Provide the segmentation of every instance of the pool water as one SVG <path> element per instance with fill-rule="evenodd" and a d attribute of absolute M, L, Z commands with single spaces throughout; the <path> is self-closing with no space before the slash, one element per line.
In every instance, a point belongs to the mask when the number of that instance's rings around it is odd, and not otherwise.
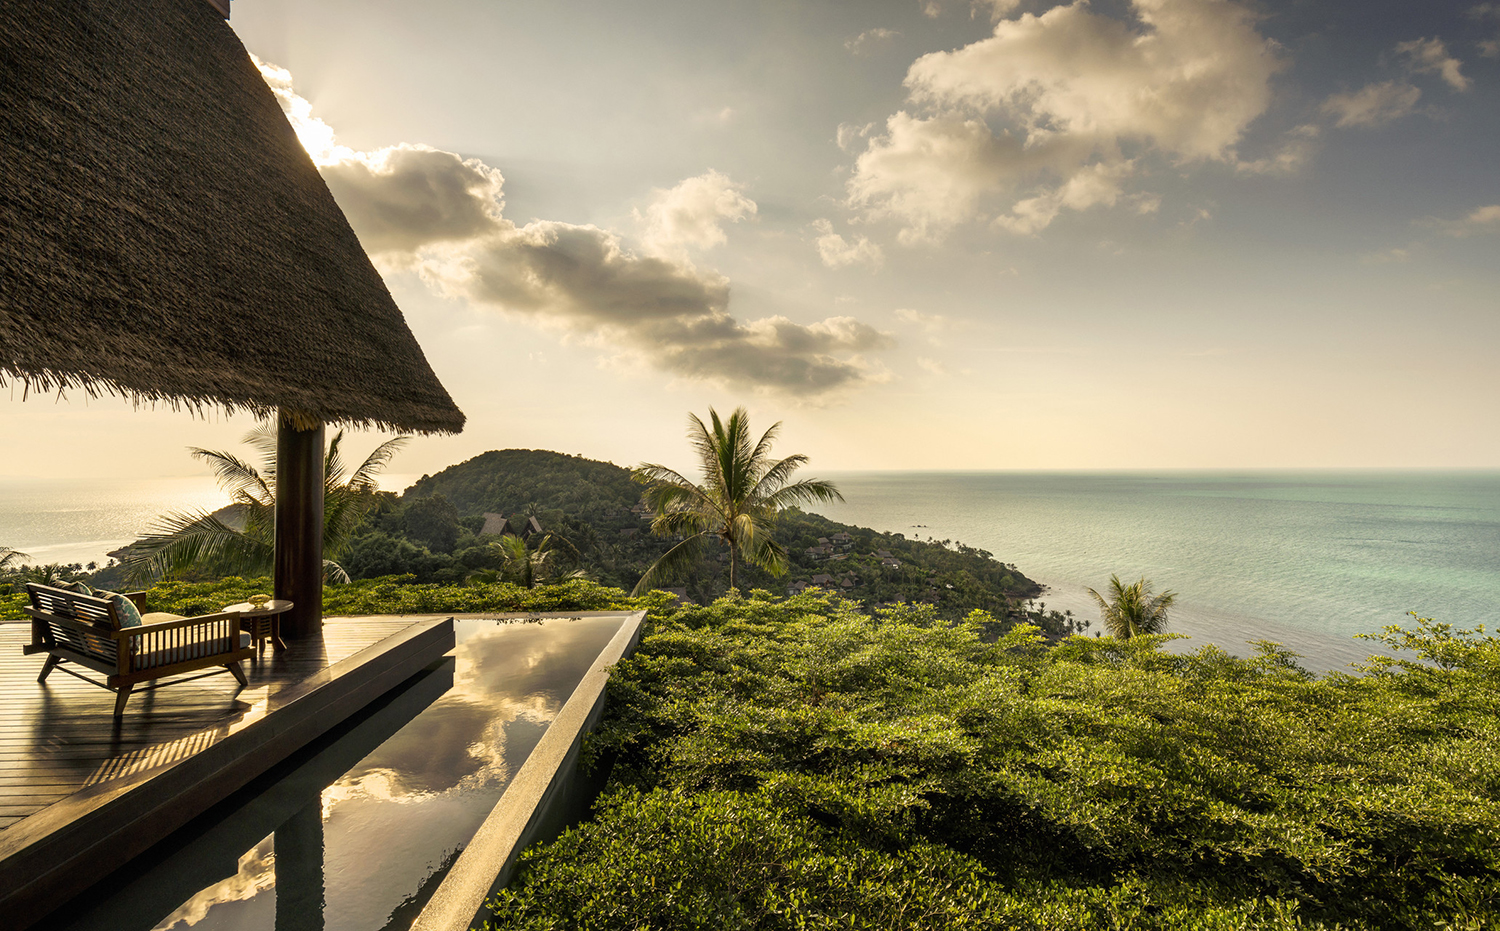
<path fill-rule="evenodd" d="M 407 928 L 485 818 L 585 673 L 623 623 L 620 615 L 531 621 L 463 620 L 455 622 L 458 647 L 441 662 L 425 670 L 152 850 L 80 900 L 88 901 L 49 926 L 74 929 L 236 931 L 302 929 L 369 931 Z"/>

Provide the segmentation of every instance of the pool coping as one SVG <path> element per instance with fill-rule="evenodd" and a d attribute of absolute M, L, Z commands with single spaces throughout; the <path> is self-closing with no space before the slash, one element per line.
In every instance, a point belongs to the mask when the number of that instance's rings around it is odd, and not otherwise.
<path fill-rule="evenodd" d="M 583 742 L 599 722 L 605 703 L 605 691 L 611 667 L 634 651 L 638 643 L 646 612 L 584 611 L 471 616 L 516 618 L 625 616 L 621 627 L 599 654 L 413 924 L 410 931 L 466 931 L 488 918 L 484 901 L 510 881 L 522 851 L 532 843 L 554 835 L 565 824 L 564 806 L 579 786 L 578 762 Z"/>

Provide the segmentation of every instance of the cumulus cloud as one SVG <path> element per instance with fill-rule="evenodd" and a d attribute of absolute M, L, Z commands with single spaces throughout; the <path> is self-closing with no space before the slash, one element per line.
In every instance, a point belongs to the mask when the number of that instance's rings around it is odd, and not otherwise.
<path fill-rule="evenodd" d="M 1405 57 L 1408 66 L 1413 72 L 1437 74 L 1455 90 L 1462 92 L 1468 89 L 1471 81 L 1461 73 L 1461 62 L 1449 54 L 1442 40 L 1434 37 L 1415 40 L 1398 44 L 1395 50 Z"/>
<path fill-rule="evenodd" d="M 889 46 L 892 40 L 899 36 L 899 32 L 885 28 L 874 28 L 863 32 L 845 42 L 845 48 L 855 55 L 866 55 Z"/>
<path fill-rule="evenodd" d="M 654 255 L 685 259 L 688 249 L 705 250 L 728 241 L 722 225 L 726 222 L 736 222 L 757 213 L 757 204 L 743 194 L 743 187 L 718 171 L 710 170 L 704 174 L 686 179 L 670 189 L 654 190 L 652 200 L 641 219 L 646 224 L 643 238 L 646 249 Z"/>
<path fill-rule="evenodd" d="M 828 268 L 839 268 L 861 264 L 877 267 L 883 262 L 883 250 L 864 236 L 859 236 L 851 241 L 834 231 L 831 221 L 819 218 L 813 225 L 818 234 L 815 243 L 822 261 Z"/>
<path fill-rule="evenodd" d="M 1020 199 L 1000 225 L 1028 233 L 1044 227 L 1062 210 L 1114 203 L 1121 183 L 1140 163 L 1123 152 L 1153 149 L 1178 164 L 1209 160 L 1236 162 L 1235 148 L 1248 126 L 1270 106 L 1270 79 L 1282 67 L 1272 44 L 1257 33 L 1251 12 L 1228 0 L 1131 0 L 1132 22 L 1098 13 L 1084 0 L 997 22 L 992 36 L 956 50 L 925 55 L 910 67 L 906 82 L 912 109 L 895 113 L 858 159 L 849 183 L 850 201 L 874 217 L 889 216 L 902 222 L 904 241 L 933 238 L 981 213 L 987 198 L 1031 183 L 1034 193 Z"/>
<path fill-rule="evenodd" d="M 1412 113 L 1421 95 L 1420 89 L 1403 81 L 1387 81 L 1367 85 L 1359 90 L 1330 96 L 1322 105 L 1322 111 L 1335 117 L 1335 125 L 1342 128 L 1355 127 L 1373 127 L 1385 124 Z"/>
<path fill-rule="evenodd" d="M 892 347 L 891 337 L 853 318 L 840 316 L 807 325 L 779 316 L 744 322 L 729 314 L 730 282 L 716 273 L 700 271 L 682 256 L 683 250 L 708 248 L 726 241 L 721 225 L 755 214 L 756 207 L 729 178 L 712 171 L 655 194 L 644 215 L 646 252 L 632 252 L 616 233 L 596 226 L 537 220 L 520 226 L 504 216 L 502 173 L 484 163 L 425 146 L 399 145 L 362 153 L 337 144 L 331 131 L 292 90 L 286 70 L 261 63 L 261 69 L 302 140 L 312 140 L 314 159 L 362 243 L 381 267 L 412 269 L 440 293 L 589 338 L 642 357 L 661 370 L 681 376 L 811 398 L 884 377 L 862 354 Z"/>

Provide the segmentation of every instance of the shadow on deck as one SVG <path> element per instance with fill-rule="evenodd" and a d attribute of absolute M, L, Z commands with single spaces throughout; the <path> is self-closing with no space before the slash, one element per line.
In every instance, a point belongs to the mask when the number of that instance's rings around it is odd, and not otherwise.
<path fill-rule="evenodd" d="M 242 690 L 227 673 L 145 693 L 133 699 L 120 722 L 113 720 L 113 693 L 73 678 L 52 676 L 44 686 L 35 682 L 44 658 L 20 653 L 30 631 L 26 624 L 0 624 L 0 910 L 9 926 L 24 927 L 141 852 L 448 652 L 455 645 L 452 620 L 388 618 L 328 619 L 322 640 L 293 643 L 288 650 L 245 665 L 250 685 Z"/>

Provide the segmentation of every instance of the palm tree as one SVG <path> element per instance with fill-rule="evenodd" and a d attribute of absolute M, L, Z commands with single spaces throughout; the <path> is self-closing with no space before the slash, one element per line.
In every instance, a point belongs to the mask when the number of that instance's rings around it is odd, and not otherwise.
<path fill-rule="evenodd" d="M 1175 601 L 1176 593 L 1169 590 L 1158 595 L 1153 593 L 1153 584 L 1144 577 L 1126 587 L 1116 575 L 1111 575 L 1108 600 L 1090 587 L 1089 593 L 1100 606 L 1102 623 L 1110 635 L 1122 640 L 1141 634 L 1159 634 L 1165 632 L 1168 622 L 1168 611 Z"/>
<path fill-rule="evenodd" d="M 8 547 L 0 546 L 0 571 L 4 571 L 19 568 L 20 561 L 32 558 L 29 555 Z"/>
<path fill-rule="evenodd" d="M 468 582 L 494 582 L 510 579 L 529 589 L 542 582 L 584 578 L 586 573 L 575 565 L 580 557 L 577 550 L 567 539 L 555 534 L 549 533 L 542 536 L 534 549 L 529 547 L 527 541 L 516 535 L 508 534 L 489 545 L 496 551 L 501 563 L 499 570 L 478 570 L 469 574 Z M 573 564 L 575 568 L 565 569 L 563 564 Z"/>
<path fill-rule="evenodd" d="M 212 512 L 174 512 L 162 517 L 156 530 L 130 546 L 131 554 L 122 564 L 133 578 L 147 581 L 170 577 L 195 566 L 231 574 L 260 575 L 270 572 L 274 559 L 274 539 L 277 431 L 269 424 L 263 423 L 248 433 L 243 440 L 261 455 L 262 464 L 259 469 L 229 452 L 190 448 L 192 457 L 208 462 L 236 510 L 234 525 Z M 340 453 L 344 435 L 341 430 L 332 437 L 325 454 L 323 549 L 326 581 L 347 582 L 350 578 L 336 560 L 343 555 L 361 518 L 375 502 L 376 476 L 409 438 L 402 435 L 383 442 L 350 474 Z"/>
<path fill-rule="evenodd" d="M 729 588 L 737 589 L 737 564 L 742 555 L 751 563 L 779 576 L 786 572 L 787 552 L 771 538 L 770 526 L 781 509 L 805 503 L 844 500 L 832 483 L 813 479 L 791 482 L 791 475 L 809 460 L 800 454 L 773 461 L 769 449 L 782 424 L 776 423 L 753 443 L 746 410 L 740 406 L 725 421 L 710 407 L 711 430 L 695 415 L 689 414 L 688 438 L 699 457 L 704 479 L 702 486 L 659 464 L 642 464 L 633 471 L 636 481 L 649 485 L 645 499 L 656 515 L 650 527 L 654 535 L 685 537 L 652 565 L 634 588 L 635 594 L 646 590 L 696 558 L 710 538 L 720 539 L 729 546 Z"/>

